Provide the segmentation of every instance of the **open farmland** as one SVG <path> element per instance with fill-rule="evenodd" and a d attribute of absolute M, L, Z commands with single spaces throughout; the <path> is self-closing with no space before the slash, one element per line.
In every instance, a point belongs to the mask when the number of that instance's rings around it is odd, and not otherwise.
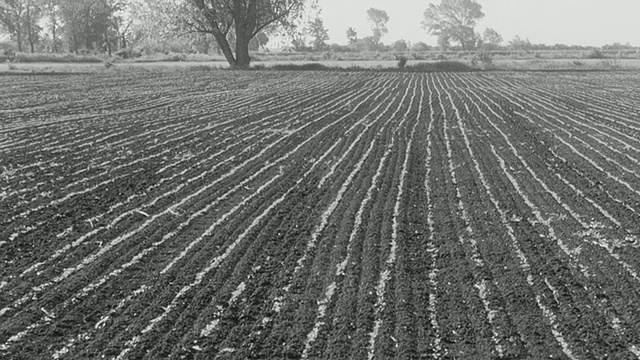
<path fill-rule="evenodd" d="M 366 359 L 407 358 L 499 358 L 640 359 L 640 97 L 638 73 L 508 73 L 416 74 L 360 72 L 245 72 L 195 70 L 56 76 L 2 76 L 0 92 L 0 359 L 82 359 L 343 358 Z"/>

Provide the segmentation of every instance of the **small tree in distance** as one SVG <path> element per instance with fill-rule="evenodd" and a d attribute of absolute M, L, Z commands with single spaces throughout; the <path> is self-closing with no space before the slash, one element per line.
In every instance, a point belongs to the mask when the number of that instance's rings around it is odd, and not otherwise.
<path fill-rule="evenodd" d="M 326 49 L 327 45 L 326 41 L 329 40 L 328 32 L 324 25 L 323 21 L 318 15 L 315 19 L 310 22 L 307 29 L 308 33 L 312 38 L 311 44 L 314 51 L 320 51 Z"/>
<path fill-rule="evenodd" d="M 391 47 L 392 50 L 398 52 L 404 52 L 408 50 L 410 48 L 405 40 L 398 40 L 392 44 Z"/>
<path fill-rule="evenodd" d="M 372 39 L 375 45 L 379 46 L 382 38 L 388 31 L 386 25 L 389 20 L 388 14 L 383 10 L 372 8 L 367 9 L 367 15 L 368 19 L 372 26 L 372 33 L 373 31 Z"/>
<path fill-rule="evenodd" d="M 358 40 L 358 35 L 356 31 L 353 27 L 349 27 L 346 32 L 346 36 L 348 40 L 350 46 L 351 46 L 355 45 Z"/>
<path fill-rule="evenodd" d="M 422 42 L 418 42 L 414 44 L 413 45 L 411 49 L 416 52 L 421 52 L 428 51 L 430 48 L 426 43 Z"/>
<path fill-rule="evenodd" d="M 491 28 L 487 28 L 484 32 L 482 38 L 485 47 L 493 49 L 497 48 L 503 43 L 503 39 L 501 35 L 495 30 Z"/>
<path fill-rule="evenodd" d="M 509 46 L 511 49 L 516 50 L 522 50 L 527 51 L 531 50 L 532 46 L 531 42 L 527 39 L 522 39 L 518 36 L 517 36 L 512 40 L 510 41 Z"/>

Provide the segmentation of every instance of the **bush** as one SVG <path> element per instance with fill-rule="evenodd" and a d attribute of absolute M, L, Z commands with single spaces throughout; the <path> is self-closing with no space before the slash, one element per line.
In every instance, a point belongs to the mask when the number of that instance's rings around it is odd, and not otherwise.
<path fill-rule="evenodd" d="M 113 54 L 123 59 L 127 59 L 138 58 L 142 56 L 142 51 L 131 48 L 126 48 L 118 51 Z"/>
<path fill-rule="evenodd" d="M 354 51 L 352 47 L 344 45 L 335 44 L 331 44 L 330 46 L 330 50 L 333 52 L 352 52 Z"/>
<path fill-rule="evenodd" d="M 406 65 L 408 60 L 405 56 L 402 55 L 397 57 L 398 62 L 397 64 L 399 69 L 404 69 Z"/>
<path fill-rule="evenodd" d="M 584 58 L 589 59 L 605 59 L 606 57 L 603 53 L 603 52 L 598 49 L 592 48 L 594 49 L 589 50 L 584 56 Z"/>
<path fill-rule="evenodd" d="M 481 51 L 477 53 L 476 53 L 472 59 L 472 65 L 474 66 L 478 66 L 476 65 L 481 64 L 484 69 L 486 69 L 490 67 L 493 63 L 493 54 L 487 51 Z"/>

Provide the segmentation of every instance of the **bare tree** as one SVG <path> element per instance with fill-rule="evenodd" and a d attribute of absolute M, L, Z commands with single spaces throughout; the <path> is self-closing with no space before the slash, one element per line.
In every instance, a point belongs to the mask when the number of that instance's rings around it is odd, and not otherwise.
<path fill-rule="evenodd" d="M 231 66 L 237 68 L 248 68 L 251 60 L 249 54 L 249 43 L 252 38 L 265 29 L 276 26 L 293 27 L 293 19 L 301 13 L 307 0 L 187 0 L 187 10 L 182 14 L 186 15 L 185 22 L 190 31 L 212 34 L 225 57 Z M 229 35 L 233 31 L 235 39 L 235 52 L 229 42 Z"/>

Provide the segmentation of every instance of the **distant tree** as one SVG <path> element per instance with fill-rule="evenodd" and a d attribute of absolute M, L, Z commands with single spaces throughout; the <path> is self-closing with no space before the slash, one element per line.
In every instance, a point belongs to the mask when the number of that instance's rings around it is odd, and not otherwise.
<path fill-rule="evenodd" d="M 300 30 L 295 32 L 289 35 L 292 37 L 291 44 L 294 50 L 300 52 L 308 52 L 313 50 L 311 47 L 307 46 L 307 41 L 305 32 L 301 29 Z"/>
<path fill-rule="evenodd" d="M 374 38 L 372 36 L 368 36 L 361 39 L 356 40 L 356 41 L 353 47 L 358 51 L 361 52 L 371 51 L 375 51 L 379 49 L 380 44 L 375 42 Z"/>
<path fill-rule="evenodd" d="M 518 36 L 517 36 L 512 40 L 510 41 L 509 46 L 511 49 L 516 50 L 522 50 L 527 51 L 531 50 L 533 46 L 529 40 L 530 39 L 522 39 Z"/>
<path fill-rule="evenodd" d="M 414 44 L 413 45 L 411 49 L 412 49 L 412 51 L 418 52 L 422 52 L 430 50 L 430 48 L 426 43 L 422 42 L 418 42 Z"/>
<path fill-rule="evenodd" d="M 477 21 L 483 18 L 482 6 L 473 0 L 441 0 L 439 5 L 430 4 L 424 13 L 424 19 L 421 24 L 429 34 L 437 35 L 439 45 L 443 48 L 449 47 L 452 42 L 459 44 L 464 49 L 472 49 L 477 46 L 478 40 L 474 29 Z"/>
<path fill-rule="evenodd" d="M 383 10 L 372 8 L 368 8 L 367 13 L 368 20 L 371 24 L 372 28 L 372 39 L 375 45 L 379 45 L 383 36 L 388 33 L 388 29 L 386 25 L 389 20 L 388 14 Z"/>
<path fill-rule="evenodd" d="M 448 37 L 442 36 L 438 36 L 437 42 L 440 49 L 445 50 L 449 49 L 451 46 L 450 40 Z"/>
<path fill-rule="evenodd" d="M 329 40 L 328 32 L 324 25 L 323 20 L 318 16 L 310 22 L 307 29 L 308 34 L 312 37 L 311 44 L 314 51 L 318 51 L 323 50 L 328 47 L 326 41 Z"/>
<path fill-rule="evenodd" d="M 503 42 L 503 39 L 501 35 L 495 30 L 491 28 L 487 28 L 484 32 L 482 38 L 484 45 L 489 47 L 496 48 L 500 46 Z"/>
<path fill-rule="evenodd" d="M 350 45 L 352 46 L 356 43 L 358 39 L 358 35 L 355 29 L 351 27 L 349 27 L 346 32 L 346 36 Z"/>
<path fill-rule="evenodd" d="M 251 60 L 249 54 L 249 41 L 262 31 L 278 26 L 291 29 L 295 27 L 292 20 L 303 12 L 306 0 L 187 0 L 183 20 L 189 31 L 207 33 L 212 34 L 229 64 L 236 68 L 248 68 Z M 229 41 L 229 36 L 233 28 L 235 43 L 235 52 Z"/>
<path fill-rule="evenodd" d="M 410 48 L 405 40 L 397 40 L 391 45 L 391 49 L 394 51 L 399 52 L 404 52 L 408 50 Z"/>

